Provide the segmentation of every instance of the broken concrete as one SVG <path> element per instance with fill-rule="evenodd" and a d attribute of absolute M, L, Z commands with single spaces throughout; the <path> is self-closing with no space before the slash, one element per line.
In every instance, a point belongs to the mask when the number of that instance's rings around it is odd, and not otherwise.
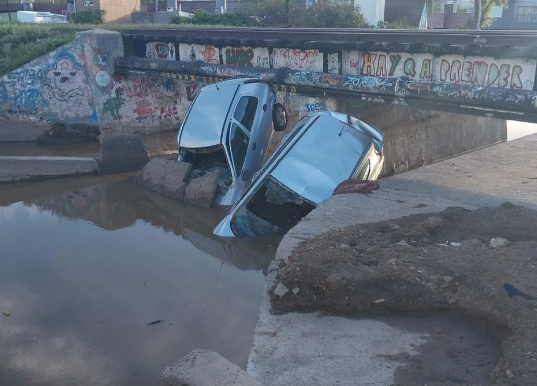
<path fill-rule="evenodd" d="M 191 180 L 186 187 L 184 201 L 196 205 L 208 208 L 212 206 L 218 186 L 219 171 L 215 170 L 195 179 Z"/>
<path fill-rule="evenodd" d="M 169 160 L 161 158 L 153 158 L 132 180 L 132 181 L 165 195 L 181 201 L 185 198 L 185 192 L 186 180 L 191 172 L 192 165 L 188 163 Z"/>
<path fill-rule="evenodd" d="M 98 161 L 90 157 L 60 157 L 38 156 L 0 156 L 0 182 L 8 182 L 53 177 L 71 176 L 75 175 L 92 174 L 96 173 L 98 168 Z"/>
<path fill-rule="evenodd" d="M 208 350 L 196 349 L 182 358 L 176 363 L 167 369 L 159 379 L 159 386 L 262 386 L 262 384 L 249 376 L 244 371 L 215 352 Z"/>
<path fill-rule="evenodd" d="M 98 173 L 99 175 L 124 172 L 138 170 L 142 169 L 150 160 L 148 153 L 140 135 L 100 135 L 101 150 L 100 155 L 100 163 Z"/>

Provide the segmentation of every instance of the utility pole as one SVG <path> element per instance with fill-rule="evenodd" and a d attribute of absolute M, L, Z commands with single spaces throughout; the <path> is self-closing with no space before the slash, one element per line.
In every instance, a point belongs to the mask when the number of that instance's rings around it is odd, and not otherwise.
<path fill-rule="evenodd" d="M 10 22 L 12 21 L 11 16 L 11 15 L 9 7 L 9 0 L 6 0 L 7 9 L 9 21 Z"/>
<path fill-rule="evenodd" d="M 476 30 L 480 30 L 481 28 L 481 17 L 482 7 L 481 0 L 474 0 L 474 10 L 475 26 Z"/>

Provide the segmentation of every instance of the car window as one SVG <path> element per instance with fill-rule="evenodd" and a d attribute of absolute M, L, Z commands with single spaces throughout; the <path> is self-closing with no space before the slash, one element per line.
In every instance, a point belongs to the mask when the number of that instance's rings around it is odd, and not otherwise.
<path fill-rule="evenodd" d="M 240 175 L 246 156 L 249 142 L 249 138 L 246 134 L 237 124 L 233 123 L 230 131 L 229 138 L 232 158 L 236 175 Z"/>
<path fill-rule="evenodd" d="M 239 122 L 249 131 L 251 131 L 258 103 L 258 98 L 251 96 L 244 96 L 240 98 L 234 113 L 234 118 Z"/>

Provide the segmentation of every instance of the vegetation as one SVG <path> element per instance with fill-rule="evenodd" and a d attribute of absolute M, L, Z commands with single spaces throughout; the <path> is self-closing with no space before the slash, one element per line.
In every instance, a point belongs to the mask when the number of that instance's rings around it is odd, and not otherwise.
<path fill-rule="evenodd" d="M 171 24 L 182 25 L 182 24 L 205 25 L 216 25 L 227 26 L 246 27 L 255 25 L 255 20 L 243 14 L 237 13 L 226 13 L 222 14 L 212 13 L 202 9 L 200 9 L 195 11 L 192 17 L 187 17 L 176 15 L 173 16 L 171 20 Z"/>
<path fill-rule="evenodd" d="M 406 18 L 402 19 L 396 20 L 392 22 L 385 22 L 384 24 L 384 28 L 389 29 L 415 29 L 416 27 L 411 25 Z"/>
<path fill-rule="evenodd" d="M 75 13 L 71 17 L 72 22 L 76 24 L 94 24 L 99 25 L 104 24 L 106 11 L 104 10 L 89 10 Z"/>
<path fill-rule="evenodd" d="M 366 20 L 360 12 L 360 8 L 349 4 L 343 4 L 331 1 L 332 0 L 319 0 L 311 6 L 296 14 L 292 20 L 297 20 L 297 24 L 301 26 L 319 28 L 334 27 L 347 28 L 354 27 L 354 28 L 367 26 Z"/>

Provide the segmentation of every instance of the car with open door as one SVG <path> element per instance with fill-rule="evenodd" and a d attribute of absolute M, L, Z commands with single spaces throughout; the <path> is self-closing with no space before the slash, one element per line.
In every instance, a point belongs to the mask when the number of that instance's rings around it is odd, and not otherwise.
<path fill-rule="evenodd" d="M 192 173 L 194 178 L 219 169 L 219 180 L 215 203 L 219 205 L 233 205 L 250 183 L 253 175 L 260 169 L 265 160 L 273 130 L 280 131 L 287 127 L 287 114 L 282 105 L 275 103 L 275 92 L 272 86 L 256 78 L 244 78 L 228 80 L 211 84 L 201 89 L 192 104 L 180 128 L 177 139 L 179 154 L 178 160 L 193 164 Z"/>
<path fill-rule="evenodd" d="M 349 115 L 332 111 L 323 111 L 310 114 L 297 123 L 293 130 L 283 138 L 279 146 L 253 180 L 240 199 L 214 230 L 214 234 L 224 237 L 245 236 L 285 232 L 295 225 L 321 202 L 328 198 L 340 183 L 350 178 L 365 180 L 372 180 L 377 178 L 383 166 L 383 135 L 380 130 Z"/>

